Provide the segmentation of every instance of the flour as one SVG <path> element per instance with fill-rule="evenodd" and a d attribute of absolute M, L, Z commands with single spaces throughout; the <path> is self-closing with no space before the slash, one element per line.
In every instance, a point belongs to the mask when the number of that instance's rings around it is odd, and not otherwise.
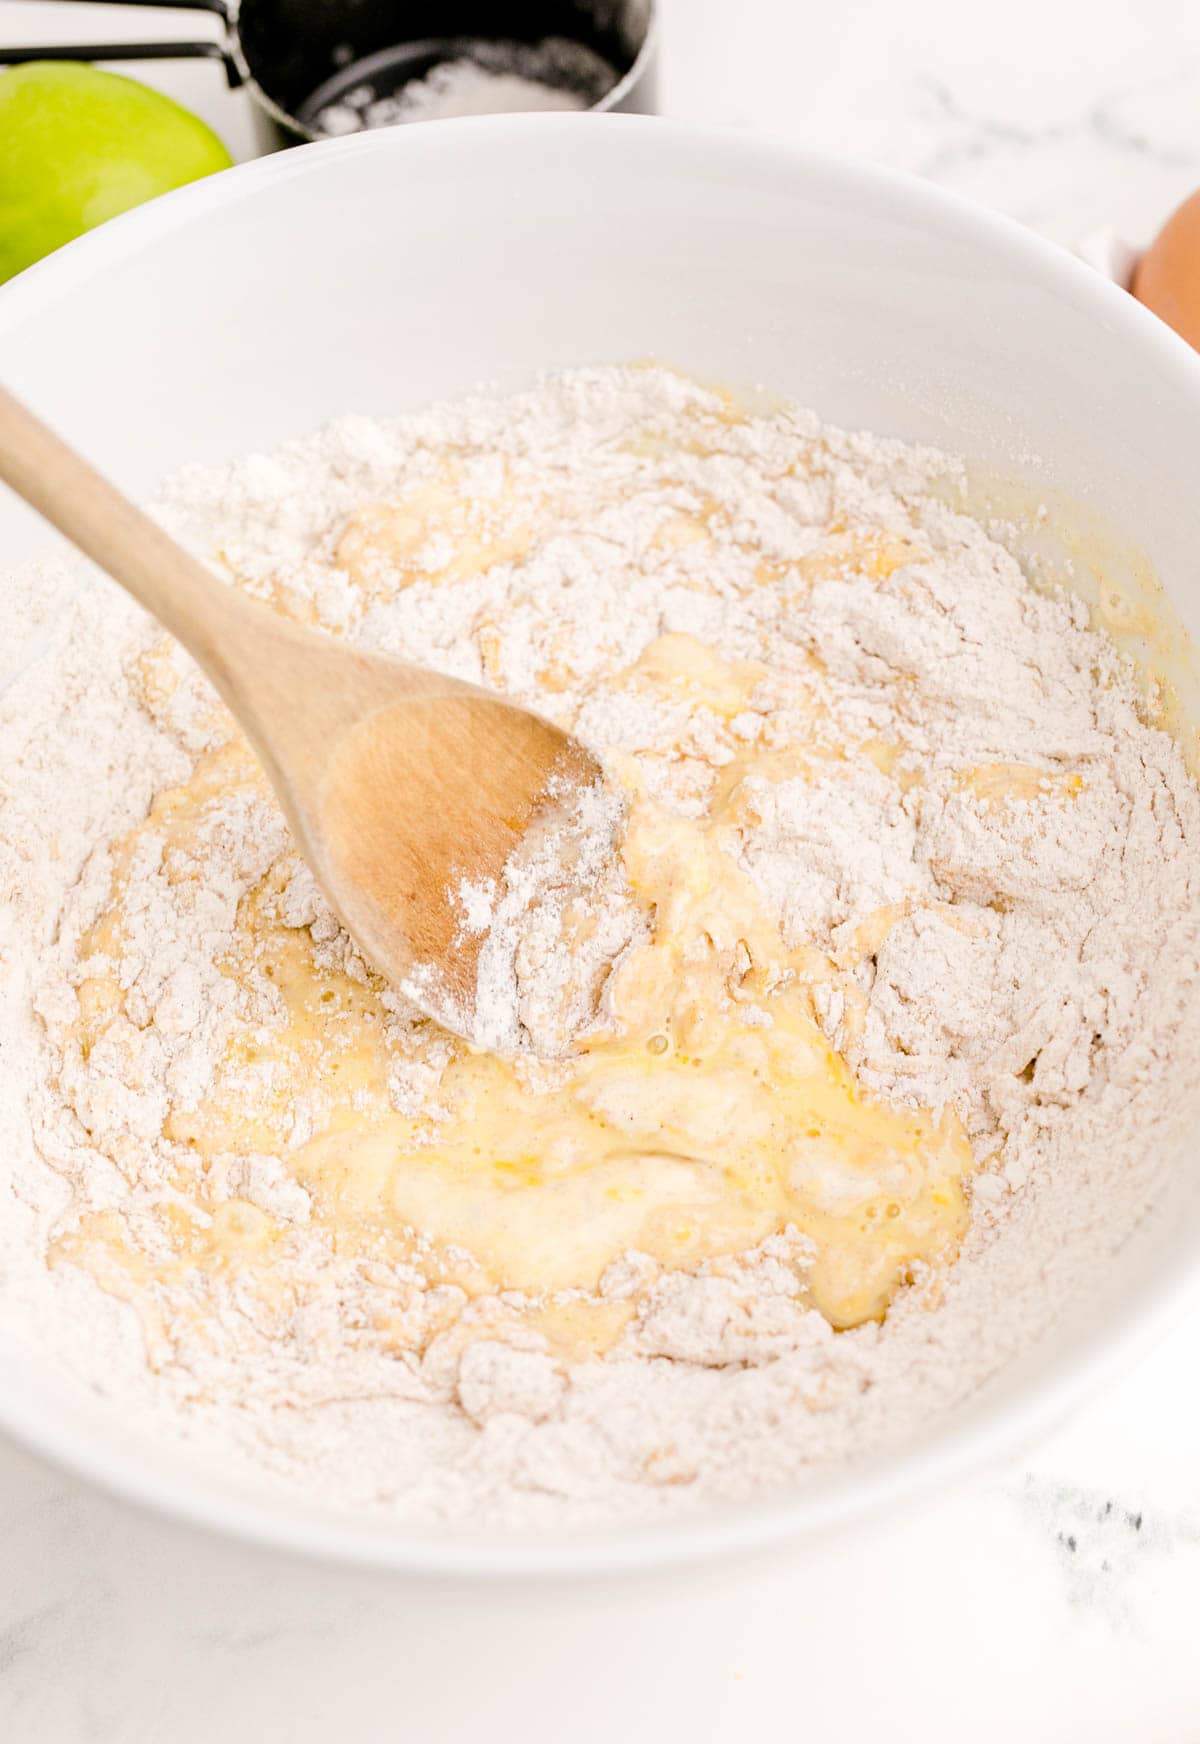
<path fill-rule="evenodd" d="M 411 80 L 393 95 L 379 97 L 369 83 L 354 87 L 343 98 L 320 109 L 313 122 L 318 131 L 338 136 L 368 128 L 473 115 L 584 110 L 593 104 L 617 83 L 617 73 L 610 63 L 585 45 L 565 38 L 547 38 L 537 44 L 479 41 L 469 45 L 472 52 L 437 64 L 420 79 Z"/>
<path fill-rule="evenodd" d="M 572 1361 L 499 1298 L 436 1277 L 418 1239 L 404 1264 L 336 1249 L 289 1162 L 328 1109 L 317 1078 L 289 1103 L 294 1128 L 273 1147 L 228 1153 L 207 1184 L 209 1218 L 274 1219 L 276 1301 L 237 1271 L 172 1270 L 163 1208 L 188 1198 L 186 1129 L 237 1029 L 272 1036 L 280 994 L 262 974 L 235 986 L 220 967 L 238 947 L 240 915 L 268 878 L 278 914 L 357 985 L 368 980 L 260 786 L 232 781 L 182 847 L 155 825 L 128 866 L 110 845 L 227 738 L 228 722 L 192 666 L 106 584 L 85 588 L 51 625 L 49 645 L 3 697 L 2 935 L 0 1312 L 5 1330 L 72 1371 L 144 1444 L 184 1444 L 225 1475 L 393 1519 L 514 1527 L 650 1518 L 776 1492 L 904 1443 L 965 1402 L 1102 1278 L 1174 1156 L 1200 1066 L 1200 799 L 1172 739 L 1149 722 L 1136 676 L 1069 594 L 1034 592 L 1006 550 L 956 506 L 954 470 L 937 456 L 830 431 L 794 408 L 738 419 L 720 397 L 661 371 L 570 372 L 511 400 L 474 399 L 386 422 L 349 418 L 270 457 L 180 474 L 160 503 L 161 518 L 254 592 L 356 641 L 492 685 L 565 725 L 662 807 L 693 817 L 745 745 L 780 750 L 779 777 L 748 783 L 732 850 L 789 942 L 826 954 L 831 971 L 815 1002 L 823 1027 L 868 1088 L 896 1102 L 956 1108 L 976 1151 L 972 1228 L 957 1266 L 904 1289 L 883 1323 L 836 1334 L 804 1299 L 811 1244 L 794 1229 L 684 1276 L 630 1251 L 603 1273 L 597 1302 L 633 1317 L 606 1360 Z M 565 904 L 531 908 L 525 867 L 501 890 L 462 891 L 465 926 L 494 922 L 484 1004 L 536 1034 L 567 976 L 580 1014 L 640 922 L 611 888 L 577 958 L 559 951 Z M 447 1051 L 398 994 L 385 1000 L 392 1103 L 434 1118 Z M 133 936 L 116 941 L 123 1011 L 87 1056 L 70 1039 L 104 951 L 79 952 L 120 878 Z M 168 1269 L 135 1307 L 71 1260 L 80 1217 L 117 1218 L 132 1246 Z M 689 637 L 749 672 L 739 697 L 698 699 L 644 664 L 661 637 Z M 449 452 L 458 509 L 405 511 L 413 564 L 371 550 L 346 569 L 347 519 L 373 501 L 442 502 Z M 12 583 L 17 628 L 65 584 L 41 571 Z M 609 795 L 581 832 L 603 858 L 617 825 Z M 469 538 L 483 554 L 470 574 L 432 580 Z M 402 1353 L 378 1329 L 401 1322 Z"/>
<path fill-rule="evenodd" d="M 617 852 L 624 809 L 620 795 L 595 784 L 564 796 L 526 837 L 504 867 L 499 890 L 468 882 L 460 888 L 464 932 L 481 936 L 472 1036 L 482 1045 L 510 1054 L 526 1049 L 541 1059 L 567 1052 L 593 1024 L 613 967 L 645 925 L 625 879 Z"/>

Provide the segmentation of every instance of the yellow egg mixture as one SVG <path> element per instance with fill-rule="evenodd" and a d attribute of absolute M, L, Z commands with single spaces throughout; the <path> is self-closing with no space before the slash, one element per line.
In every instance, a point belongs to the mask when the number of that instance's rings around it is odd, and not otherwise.
<path fill-rule="evenodd" d="M 568 1059 L 542 1065 L 474 1051 L 426 1022 L 396 1038 L 385 985 L 371 974 L 331 964 L 280 910 L 290 865 L 285 855 L 242 901 L 222 973 L 240 993 L 265 976 L 282 997 L 282 1017 L 239 1024 L 199 1105 L 172 1107 L 162 1131 L 172 1161 L 156 1250 L 136 1245 L 114 1212 L 88 1213 L 59 1239 L 52 1258 L 88 1267 L 105 1287 L 147 1305 L 152 1286 L 199 1273 L 238 1278 L 269 1301 L 287 1298 L 286 1223 L 226 1188 L 231 1163 L 254 1153 L 282 1157 L 336 1254 L 380 1266 L 403 1261 L 474 1299 L 507 1291 L 504 1310 L 572 1351 L 609 1349 L 634 1313 L 634 1300 L 604 1301 L 597 1292 L 607 1267 L 633 1249 L 670 1271 L 740 1255 L 779 1231 L 799 1232 L 803 1293 L 837 1329 L 882 1316 L 902 1283 L 952 1262 L 966 1228 L 971 1149 L 953 1112 L 888 1105 L 863 1087 L 817 1023 L 818 998 L 841 997 L 843 1036 L 854 1036 L 864 1005 L 851 971 L 877 948 L 904 908 L 879 909 L 835 954 L 788 946 L 734 853 L 753 826 L 760 783 L 799 779 L 853 751 L 891 774 L 902 748 L 873 740 L 847 745 L 813 699 L 809 733 L 744 741 L 731 727 L 770 678 L 762 664 L 728 661 L 690 635 L 664 635 L 605 683 L 670 699 L 726 737 L 694 815 L 680 816 L 652 798 L 637 758 L 616 759 L 613 776 L 629 795 L 621 857 L 645 918 L 645 934 L 616 962 L 595 1023 Z M 160 840 L 168 877 L 196 877 L 206 819 L 233 794 L 262 795 L 265 778 L 233 729 L 226 743 L 201 755 L 188 782 L 158 796 L 146 821 L 115 847 L 111 898 L 80 947 L 86 969 L 74 1039 L 83 1058 L 127 1011 L 128 871 L 150 835 Z M 413 556 L 435 528 L 453 533 L 454 553 L 436 579 L 444 587 L 485 564 L 520 557 L 530 533 L 524 509 L 486 543 L 450 483 L 354 515 L 341 538 L 340 562 L 364 589 L 419 579 Z M 1047 793 L 1047 773 L 1015 764 L 963 769 L 958 780 L 986 804 Z M 826 566 L 884 578 L 911 554 L 902 540 L 844 536 Z M 398 1053 L 427 1067 L 423 1106 L 398 1108 L 388 1083 Z M 431 1335 L 428 1315 L 417 1326 L 400 1306 L 380 1332 L 398 1349 L 417 1347 Z M 665 535 L 677 546 L 708 538 L 705 514 L 675 516 Z M 322 1113 L 303 1143 L 294 1141 L 300 1103 Z M 821 558 L 797 566 L 804 586 L 821 573 Z M 150 655 L 141 680 L 163 683 Z M 804 690 L 790 679 L 790 720 Z M 590 924 L 583 902 L 568 923 Z M 477 634 L 487 669 L 487 624 Z"/>

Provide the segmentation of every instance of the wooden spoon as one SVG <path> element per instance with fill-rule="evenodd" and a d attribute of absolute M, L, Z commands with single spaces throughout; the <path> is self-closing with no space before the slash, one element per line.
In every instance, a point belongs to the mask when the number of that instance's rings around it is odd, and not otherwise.
<path fill-rule="evenodd" d="M 0 386 L 0 477 L 110 574 L 182 642 L 210 678 L 252 743 L 273 785 L 300 847 L 337 915 L 369 961 L 439 1022 L 472 1040 L 479 950 L 485 935 L 463 936 L 455 892 L 463 880 L 496 880 L 536 813 L 554 799 L 601 777 L 591 753 L 550 723 L 466 682 L 391 658 L 370 654 L 296 624 L 218 580 Z"/>

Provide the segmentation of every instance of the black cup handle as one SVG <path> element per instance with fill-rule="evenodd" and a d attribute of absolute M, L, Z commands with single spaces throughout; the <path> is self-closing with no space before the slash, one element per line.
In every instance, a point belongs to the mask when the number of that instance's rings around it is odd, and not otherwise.
<path fill-rule="evenodd" d="M 227 0 L 111 0 L 111 3 L 160 7 L 165 7 L 169 9 L 210 11 L 228 22 L 230 15 L 230 6 Z M 71 0 L 56 0 L 56 4 L 68 4 Z"/>
<path fill-rule="evenodd" d="M 201 58 L 217 59 L 222 62 L 229 88 L 237 88 L 243 81 L 243 74 L 228 45 L 211 40 L 146 43 L 118 43 L 82 45 L 55 44 L 38 47 L 0 48 L 0 65 L 13 65 L 37 61 L 99 62 Z M 188 7 L 213 11 L 224 10 L 202 0 L 182 0 Z M 153 0 L 119 0 L 124 4 L 150 4 Z"/>

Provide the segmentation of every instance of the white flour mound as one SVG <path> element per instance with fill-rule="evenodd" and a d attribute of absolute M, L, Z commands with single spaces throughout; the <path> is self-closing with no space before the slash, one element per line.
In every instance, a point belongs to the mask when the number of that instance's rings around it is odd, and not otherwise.
<path fill-rule="evenodd" d="M 565 794 L 527 834 L 502 871 L 500 890 L 465 881 L 458 892 L 464 911 L 464 930 L 482 937 L 470 1035 L 479 1043 L 502 1053 L 528 1052 L 542 1060 L 564 1052 L 591 1025 L 604 976 L 638 931 L 640 918 L 627 889 L 617 850 L 626 809 L 622 797 L 598 783 Z M 565 911 L 582 896 L 593 924 L 586 940 L 565 948 Z"/>
<path fill-rule="evenodd" d="M 984 1168 L 974 1182 L 972 1231 L 951 1274 L 902 1292 L 884 1323 L 838 1334 L 800 1302 L 789 1236 L 699 1276 L 662 1275 L 633 1253 L 604 1274 L 609 1299 L 648 1289 L 629 1332 L 607 1360 L 564 1366 L 535 1335 L 489 1334 L 486 1303 L 467 1342 L 439 1338 L 403 1358 L 359 1335 L 376 1305 L 373 1279 L 311 1245 L 307 1197 L 278 1158 L 243 1158 L 236 1189 L 290 1226 L 286 1256 L 316 1281 L 306 1312 L 280 1328 L 231 1284 L 205 1325 L 188 1318 L 185 1287 L 155 1296 L 162 1336 L 148 1351 L 144 1320 L 70 1264 L 46 1267 L 47 1244 L 83 1210 L 115 1209 L 131 1221 L 170 1192 L 157 1135 L 170 1097 L 200 1097 L 222 1041 L 218 967 L 239 899 L 288 844 L 274 811 L 219 819 L 194 908 L 146 871 L 142 960 L 125 970 L 146 993 L 125 1057 L 92 1058 L 64 1091 L 60 1038 L 71 1017 L 73 951 L 110 887 L 105 843 L 143 817 L 156 790 L 185 778 L 205 738 L 206 688 L 192 671 L 170 705 L 150 713 L 125 677 L 154 628 L 107 584 L 85 587 L 64 610 L 62 576 L 29 572 L 8 583 L 14 642 L 36 653 L 0 704 L 3 1011 L 0 1029 L 0 1325 L 104 1399 L 134 1441 L 188 1446 L 224 1475 L 399 1520 L 515 1527 L 642 1519 L 795 1488 L 814 1474 L 899 1446 L 969 1398 L 1087 1291 L 1101 1291 L 1107 1267 L 1169 1168 L 1200 1077 L 1200 798 L 1172 738 L 1149 723 L 1135 674 L 1071 595 L 1036 593 L 1002 545 L 944 501 L 948 462 L 883 441 L 822 431 L 811 415 L 788 408 L 732 423 L 720 398 L 663 371 L 575 371 L 510 400 L 474 399 L 386 423 L 349 418 L 274 455 L 180 475 L 158 508 L 164 521 L 265 595 L 275 590 L 338 633 L 504 689 L 567 724 L 600 753 L 640 756 L 659 800 L 687 814 L 710 777 L 702 725 L 681 755 L 669 704 L 590 688 L 666 632 L 687 632 L 731 659 L 766 660 L 779 680 L 773 708 L 785 727 L 788 672 L 801 666 L 845 740 L 902 743 L 905 757 L 887 774 L 865 755 L 826 761 L 818 778 L 764 783 L 742 861 L 790 941 L 835 950 L 863 918 L 896 903 L 901 915 L 856 972 L 868 1015 L 856 1040 L 834 998 L 821 1018 L 864 1082 L 888 1098 L 957 1107 Z M 449 448 L 474 499 L 527 483 L 554 499 L 555 527 L 523 557 L 453 583 L 360 593 L 332 558 L 347 513 L 432 477 Z M 788 566 L 865 533 L 911 542 L 913 552 L 883 579 L 825 573 L 807 588 L 787 584 Z M 994 805 L 961 783 L 963 768 L 1016 763 L 1047 772 L 1046 792 Z M 326 909 L 297 883 L 293 919 L 328 950 L 343 948 Z M 663 539 L 664 528 L 705 506 L 713 545 Z M 510 1009 L 521 979 L 507 958 L 496 967 L 498 1008 Z M 550 645 L 567 680 L 548 698 L 538 680 Z M 1052 790 L 1056 770 L 1084 776 L 1069 800 Z"/>
<path fill-rule="evenodd" d="M 369 128 L 474 115 L 585 110 L 616 85 L 619 76 L 613 66 L 585 45 L 565 38 L 548 38 L 538 43 L 476 41 L 469 55 L 437 64 L 423 77 L 403 85 L 397 93 L 379 98 L 369 83 L 354 87 L 341 99 L 318 110 L 314 124 L 318 131 L 338 136 Z"/>

